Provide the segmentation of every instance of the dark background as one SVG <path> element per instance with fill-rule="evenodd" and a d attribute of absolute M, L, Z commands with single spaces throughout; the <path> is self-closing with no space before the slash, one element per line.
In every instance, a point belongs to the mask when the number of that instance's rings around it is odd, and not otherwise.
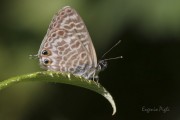
<path fill-rule="evenodd" d="M 37 54 L 40 45 L 52 17 L 58 10 L 64 6 L 69 5 L 76 9 L 84 20 L 92 38 L 98 57 L 99 58 L 118 41 L 122 40 L 121 44 L 112 50 L 105 58 L 109 58 L 122 55 L 124 59 L 113 60 L 108 62 L 108 68 L 100 74 L 100 83 L 112 94 L 117 105 L 117 113 L 111 117 L 112 109 L 109 103 L 101 96 L 91 91 L 82 88 L 61 84 L 45 83 L 35 82 L 21 83 L 0 91 L 0 120 L 133 120 L 179 120 L 180 118 L 180 54 L 180 1 L 178 0 L 127 0 L 53 0 L 0 0 L 0 80 L 4 80 L 10 77 L 38 71 L 42 71 L 37 60 L 28 59 L 30 54 Z M 167 113 L 163 113 L 159 108 L 167 109 Z M 148 113 L 143 109 L 152 109 L 153 111 Z M 160 111 L 155 111 L 157 108 Z"/>

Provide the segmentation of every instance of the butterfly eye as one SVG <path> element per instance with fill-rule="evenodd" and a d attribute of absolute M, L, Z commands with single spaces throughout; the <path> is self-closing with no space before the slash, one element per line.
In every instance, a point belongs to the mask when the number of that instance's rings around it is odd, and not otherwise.
<path fill-rule="evenodd" d="M 53 62 L 52 61 L 48 59 L 44 59 L 44 62 L 43 60 L 44 65 L 49 65 Z"/>
<path fill-rule="evenodd" d="M 43 49 L 41 53 L 43 54 L 41 55 L 48 56 L 52 53 L 50 51 L 45 49 L 44 51 Z"/>

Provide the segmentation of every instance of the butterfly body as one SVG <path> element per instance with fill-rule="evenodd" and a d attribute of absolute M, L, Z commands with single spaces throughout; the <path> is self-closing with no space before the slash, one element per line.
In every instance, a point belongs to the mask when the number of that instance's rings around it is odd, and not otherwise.
<path fill-rule="evenodd" d="M 87 79 L 98 79 L 98 74 L 100 70 L 97 61 L 96 53 L 90 36 L 86 27 L 83 21 L 76 11 L 72 8 L 68 6 L 66 6 L 57 13 L 55 15 L 52 20 L 50 24 L 47 32 L 43 40 L 38 53 L 38 57 L 40 62 L 41 67 L 47 70 L 65 72 L 69 72 L 76 75 L 81 76 Z"/>

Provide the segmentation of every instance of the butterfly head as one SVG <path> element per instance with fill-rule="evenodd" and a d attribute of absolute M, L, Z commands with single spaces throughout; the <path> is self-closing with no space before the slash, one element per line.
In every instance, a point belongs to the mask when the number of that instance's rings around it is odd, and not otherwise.
<path fill-rule="evenodd" d="M 97 67 L 97 71 L 100 71 L 98 72 L 103 71 L 107 68 L 107 61 L 105 60 L 100 60 L 98 63 Z"/>

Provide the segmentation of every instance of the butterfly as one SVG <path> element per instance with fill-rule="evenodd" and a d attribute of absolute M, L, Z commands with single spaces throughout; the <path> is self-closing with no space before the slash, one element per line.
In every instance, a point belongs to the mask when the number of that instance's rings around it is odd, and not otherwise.
<path fill-rule="evenodd" d="M 71 6 L 66 6 L 56 13 L 53 18 L 50 24 L 46 34 L 42 42 L 37 56 L 38 56 L 40 64 L 41 67 L 47 70 L 53 71 L 66 72 L 83 77 L 86 79 L 93 80 L 98 80 L 98 75 L 100 71 L 104 70 L 107 66 L 107 61 L 105 60 L 101 60 L 97 63 L 97 58 L 94 46 L 93 45 L 92 41 L 85 24 L 80 16 L 76 11 L 76 10 L 70 7 Z"/>

